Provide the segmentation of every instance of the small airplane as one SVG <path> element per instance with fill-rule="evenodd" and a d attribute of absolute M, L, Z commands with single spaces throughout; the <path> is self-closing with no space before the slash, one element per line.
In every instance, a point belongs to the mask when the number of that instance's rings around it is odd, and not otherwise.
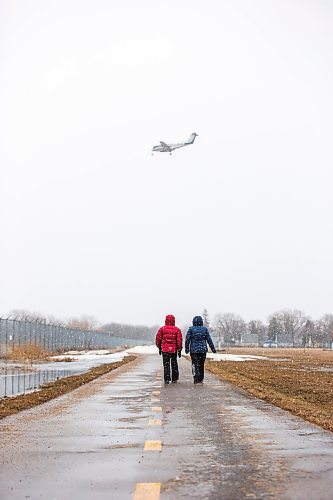
<path fill-rule="evenodd" d="M 160 145 L 157 145 L 152 148 L 152 156 L 154 152 L 167 152 L 171 155 L 173 150 L 186 146 L 193 144 L 195 139 L 196 138 L 198 134 L 194 133 L 192 133 L 189 138 L 185 142 L 173 144 L 168 144 L 162 141 L 160 141 Z"/>

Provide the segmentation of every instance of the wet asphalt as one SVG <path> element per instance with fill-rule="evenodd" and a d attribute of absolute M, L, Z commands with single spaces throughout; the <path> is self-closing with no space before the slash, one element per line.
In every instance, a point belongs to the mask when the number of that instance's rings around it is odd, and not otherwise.
<path fill-rule="evenodd" d="M 260 498 L 333 500 L 333 434 L 253 397 L 208 373 L 203 385 L 193 385 L 189 361 L 180 360 L 180 383 L 163 386 L 162 363 L 160 356 L 146 355 L 68 394 L 48 403 L 0 421 L 0 499 L 97 499 L 167 500 L 172 499 L 235 499 Z"/>

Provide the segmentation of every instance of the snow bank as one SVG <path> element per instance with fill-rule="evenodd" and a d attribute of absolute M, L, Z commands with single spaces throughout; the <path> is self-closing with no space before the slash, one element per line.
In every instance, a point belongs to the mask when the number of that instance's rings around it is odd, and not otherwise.
<path fill-rule="evenodd" d="M 158 350 L 156 346 L 154 345 L 147 345 L 145 346 L 137 346 L 127 350 L 126 352 L 130 354 L 158 354 Z"/>
<path fill-rule="evenodd" d="M 214 361 L 242 361 L 260 359 L 270 359 L 264 356 L 246 355 L 224 354 L 216 353 L 218 354 L 208 353 L 207 358 Z"/>
<path fill-rule="evenodd" d="M 64 359 L 69 357 L 76 361 L 96 361 L 106 363 L 122 360 L 124 356 L 128 356 L 127 352 L 124 351 L 113 353 L 107 350 L 99 350 L 97 351 L 81 351 L 83 352 L 75 351 L 70 351 L 62 355 L 51 357 L 54 359 L 60 361 Z"/>
<path fill-rule="evenodd" d="M 88 371 L 90 368 L 105 364 L 121 361 L 123 360 L 123 358 L 129 355 L 126 351 L 111 353 L 107 350 L 98 350 L 93 351 L 71 351 L 67 352 L 62 355 L 52 357 L 53 362 L 48 364 L 50 369 L 57 367 L 58 369 L 62 364 L 62 367 L 66 366 L 66 368 L 76 372 L 81 372 Z M 64 362 L 63 360 L 69 357 L 73 360 L 70 362 Z"/>

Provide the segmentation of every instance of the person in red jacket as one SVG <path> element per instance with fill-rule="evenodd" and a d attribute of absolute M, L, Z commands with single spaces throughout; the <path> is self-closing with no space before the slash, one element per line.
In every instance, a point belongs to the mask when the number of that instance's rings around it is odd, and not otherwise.
<path fill-rule="evenodd" d="M 155 343 L 159 350 L 159 354 L 163 356 L 164 376 L 164 381 L 167 385 L 172 379 L 172 383 L 176 383 L 179 378 L 179 374 L 177 358 L 177 353 L 179 358 L 181 357 L 182 343 L 182 334 L 180 329 L 175 326 L 175 317 L 172 315 L 167 315 L 165 321 L 165 325 L 159 329 L 156 335 Z M 170 362 L 171 364 L 171 379 L 170 376 Z"/>

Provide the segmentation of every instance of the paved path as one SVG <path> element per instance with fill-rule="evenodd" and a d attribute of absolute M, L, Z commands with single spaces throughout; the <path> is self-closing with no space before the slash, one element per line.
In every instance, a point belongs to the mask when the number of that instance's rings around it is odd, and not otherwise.
<path fill-rule="evenodd" d="M 137 360 L 58 399 L 15 416 L 0 421 L 1 452 L 0 481 L 0 499 L 9 499 L 74 499 L 132 499 L 136 500 L 208 499 L 279 498 L 319 500 L 333 498 L 333 434 L 324 431 L 264 402 L 253 398 L 207 373 L 204 385 L 193 386 L 189 362 L 181 359 L 181 382 L 164 387 L 161 378 L 161 359 L 157 356 L 142 356 Z"/>

